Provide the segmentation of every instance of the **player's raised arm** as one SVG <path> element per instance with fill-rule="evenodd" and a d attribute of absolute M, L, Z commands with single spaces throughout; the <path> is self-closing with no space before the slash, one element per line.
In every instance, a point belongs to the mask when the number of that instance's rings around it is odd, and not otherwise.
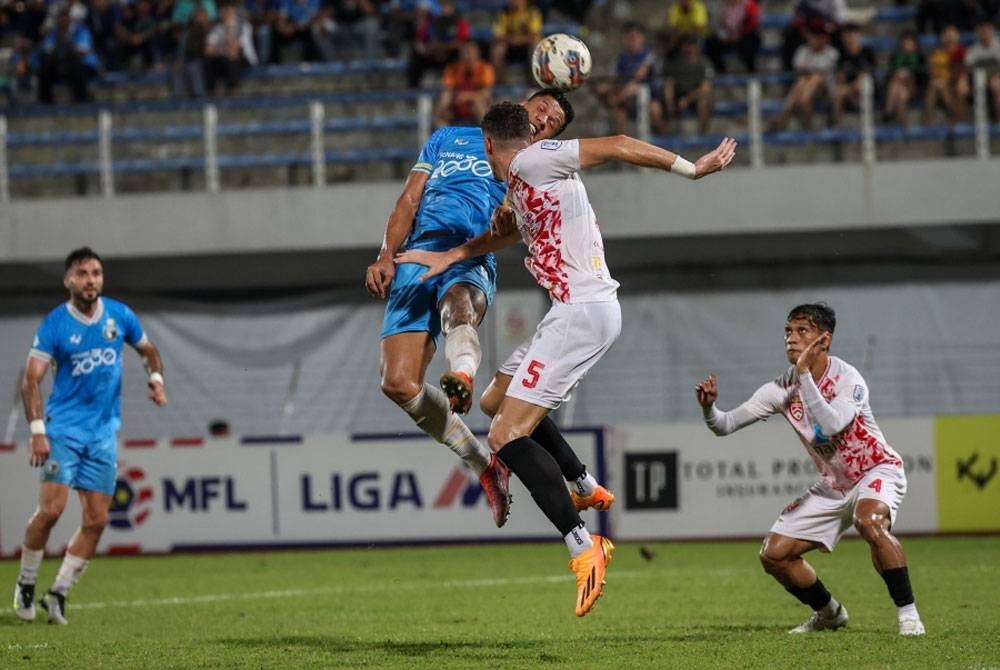
<path fill-rule="evenodd" d="M 453 264 L 505 248 L 514 244 L 520 240 L 520 234 L 516 226 L 495 232 L 491 229 L 462 244 L 447 251 L 438 252 L 416 249 L 407 250 L 395 256 L 395 264 L 413 263 L 427 266 L 429 271 L 420 276 L 421 281 L 440 274 Z"/>
<path fill-rule="evenodd" d="M 421 170 L 412 170 L 408 176 L 402 192 L 398 198 L 387 223 L 382 245 L 376 260 L 366 270 L 366 288 L 373 297 L 386 298 L 395 274 L 394 255 L 403 244 L 413 227 L 415 217 L 427 182 L 429 178 L 429 173 Z"/>
<path fill-rule="evenodd" d="M 737 142 L 731 138 L 725 138 L 716 149 L 702 156 L 693 164 L 673 152 L 625 135 L 579 139 L 580 166 L 586 168 L 602 164 L 609 161 L 616 161 L 673 172 L 692 179 L 699 179 L 723 169 L 734 159 Z"/>
<path fill-rule="evenodd" d="M 43 465 L 50 453 L 50 446 L 46 435 L 44 415 L 41 393 L 41 383 L 50 366 L 49 362 L 32 356 L 28 358 L 21 384 L 21 393 L 26 419 L 29 424 L 31 435 L 29 447 L 29 464 L 33 467 L 39 467 Z"/>

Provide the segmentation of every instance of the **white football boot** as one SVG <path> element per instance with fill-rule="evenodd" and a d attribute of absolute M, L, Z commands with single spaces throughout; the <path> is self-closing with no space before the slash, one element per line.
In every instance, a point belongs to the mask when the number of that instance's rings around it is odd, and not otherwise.
<path fill-rule="evenodd" d="M 840 603 L 834 616 L 829 618 L 821 616 L 819 612 L 815 612 L 802 624 L 788 631 L 790 633 L 808 633 L 817 632 L 825 630 L 835 630 L 846 626 L 848 622 L 848 614 L 846 608 Z"/>

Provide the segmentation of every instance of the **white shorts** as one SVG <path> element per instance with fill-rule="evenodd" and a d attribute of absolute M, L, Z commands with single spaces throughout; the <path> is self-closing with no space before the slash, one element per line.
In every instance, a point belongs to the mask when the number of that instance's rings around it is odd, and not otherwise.
<path fill-rule="evenodd" d="M 861 499 L 874 499 L 885 503 L 890 511 L 890 524 L 894 524 L 898 509 L 906 493 L 907 482 L 904 470 L 898 466 L 883 464 L 869 470 L 853 488 L 847 491 L 837 491 L 824 481 L 816 482 L 808 491 L 785 508 L 771 527 L 770 532 L 798 539 L 821 543 L 823 551 L 831 552 L 842 536 L 853 524 L 854 510 Z"/>
<path fill-rule="evenodd" d="M 513 376 L 505 395 L 542 407 L 555 409 L 570 398 L 572 391 L 585 375 L 611 347 L 621 332 L 621 312 L 618 300 L 606 302 L 572 303 L 555 302 L 537 327 L 535 333 L 512 353 L 500 368 L 499 373 Z"/>

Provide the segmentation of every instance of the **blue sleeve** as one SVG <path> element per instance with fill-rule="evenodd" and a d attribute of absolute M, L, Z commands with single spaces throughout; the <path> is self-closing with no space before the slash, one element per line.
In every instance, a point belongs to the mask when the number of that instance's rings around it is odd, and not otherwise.
<path fill-rule="evenodd" d="M 441 128 L 433 133 L 424 146 L 418 158 L 417 163 L 413 166 L 412 170 L 416 170 L 431 173 L 437 160 L 443 138 L 448 132 L 447 128 Z"/>
<path fill-rule="evenodd" d="M 32 344 L 31 349 L 31 354 L 42 354 L 33 357 L 47 359 L 51 359 L 56 357 L 56 344 L 58 340 L 54 324 L 54 318 L 48 317 L 42 323 L 37 331 Z"/>
<path fill-rule="evenodd" d="M 125 305 L 122 305 L 121 316 L 122 321 L 121 325 L 125 342 L 133 346 L 140 342 L 145 338 L 145 334 L 137 316 L 132 309 Z"/>

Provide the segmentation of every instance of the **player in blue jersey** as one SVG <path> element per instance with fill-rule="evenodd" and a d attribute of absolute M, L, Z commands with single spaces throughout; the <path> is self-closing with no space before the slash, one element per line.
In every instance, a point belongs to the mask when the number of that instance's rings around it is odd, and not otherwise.
<path fill-rule="evenodd" d="M 65 508 L 71 487 L 78 491 L 82 509 L 82 523 L 71 538 L 52 588 L 38 601 L 47 611 L 49 623 L 65 624 L 66 595 L 84 571 L 97 546 L 108 519 L 108 512 L 116 484 L 116 441 L 120 423 L 122 352 L 125 343 L 134 348 L 141 356 L 149 376 L 150 399 L 160 407 L 167 403 L 159 352 L 145 334 L 134 312 L 125 304 L 101 296 L 104 280 L 101 258 L 87 246 L 70 252 L 65 261 L 64 284 L 71 298 L 48 314 L 37 332 L 30 351 L 22 384 L 23 403 L 31 434 L 29 465 L 42 468 L 39 504 L 26 527 L 21 557 L 21 567 L 15 591 L 14 609 L 18 617 L 29 622 L 35 618 L 34 595 L 36 581 L 49 535 Z M 51 366 L 54 372 L 53 388 L 43 412 L 40 384 Z"/>
<path fill-rule="evenodd" d="M 419 282 L 423 270 L 417 265 L 394 266 L 393 256 L 403 249 L 447 250 L 489 229 L 491 216 L 506 194 L 506 184 L 494 178 L 487 161 L 480 128 L 448 127 L 436 131 L 424 146 L 391 213 L 378 257 L 366 270 L 366 286 L 371 295 L 388 300 L 381 337 L 381 386 L 384 393 L 412 417 L 416 424 L 430 436 L 453 450 L 480 478 L 497 526 L 503 526 L 509 513 L 508 470 L 472 433 L 457 414 L 467 413 L 472 404 L 473 380 L 482 356 L 476 330 L 495 294 L 496 264 L 492 253 L 457 265 L 431 281 Z M 528 112 L 534 141 L 554 138 L 572 121 L 574 113 L 569 101 L 556 89 L 542 89 L 521 103 Z M 612 498 L 587 472 L 550 419 L 539 427 L 538 441 L 553 453 L 567 480 L 583 482 L 588 496 L 598 489 Z M 440 379 L 443 391 L 424 381 L 426 370 L 436 350 L 438 336 L 443 333 L 448 370 Z"/>

